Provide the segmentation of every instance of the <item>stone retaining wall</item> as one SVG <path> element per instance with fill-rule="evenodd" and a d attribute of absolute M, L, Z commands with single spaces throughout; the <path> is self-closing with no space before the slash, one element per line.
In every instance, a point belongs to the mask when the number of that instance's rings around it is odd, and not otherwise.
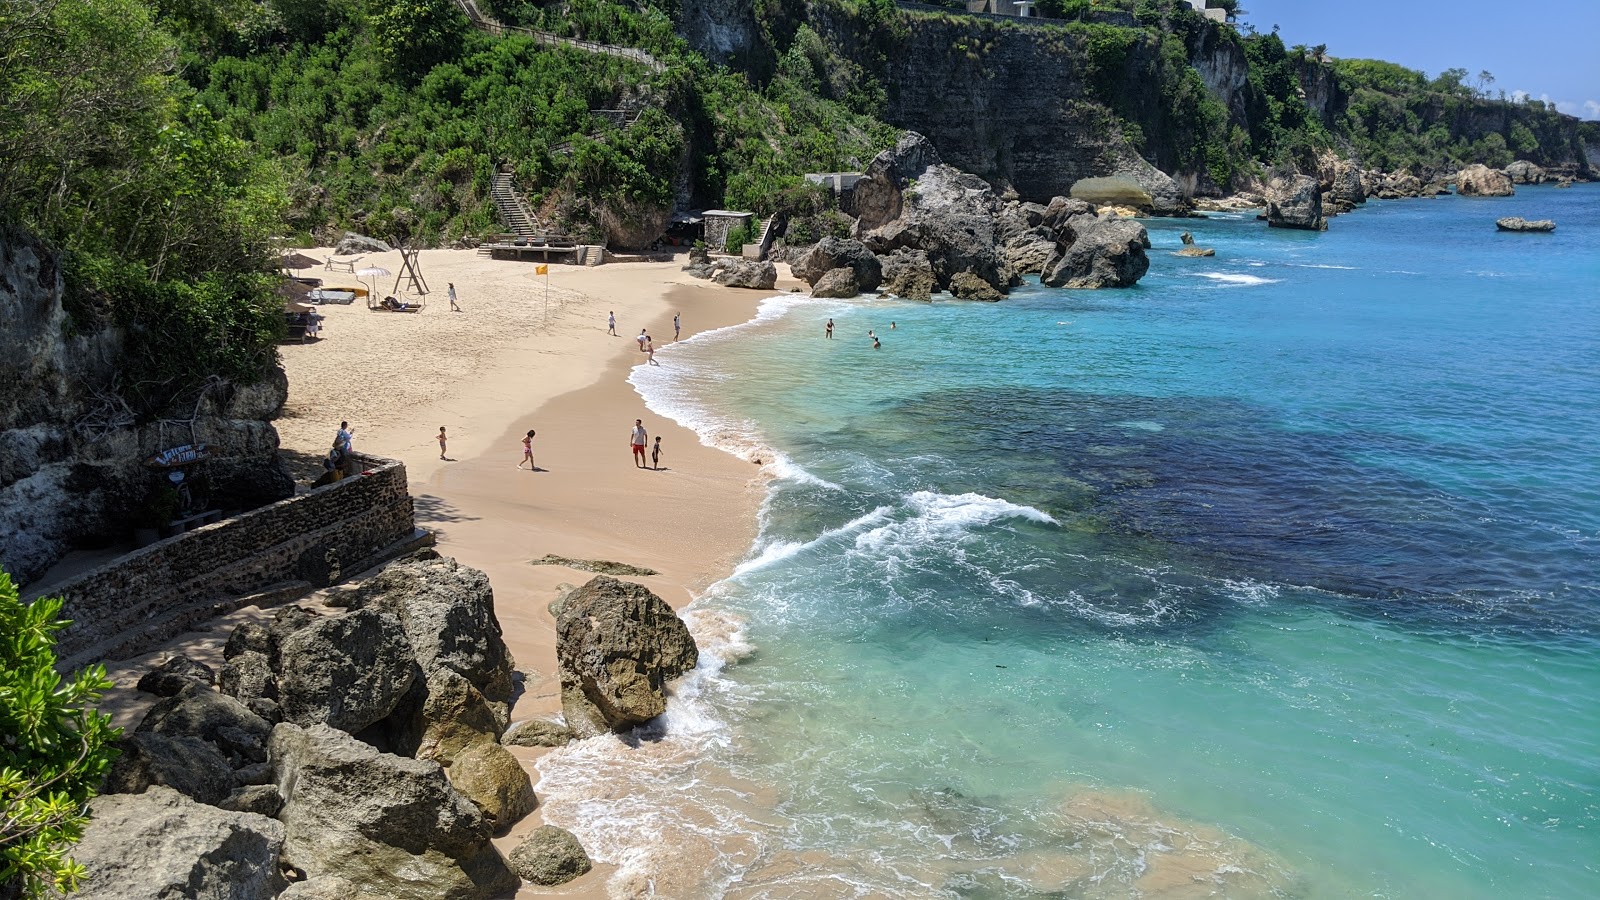
<path fill-rule="evenodd" d="M 65 599 L 64 616 L 73 622 L 60 635 L 57 654 L 65 663 L 80 663 L 107 656 L 123 648 L 172 636 L 230 606 L 228 600 L 288 582 L 301 582 L 311 587 L 324 586 L 375 564 L 384 550 L 413 537 L 415 526 L 405 467 L 399 461 L 357 456 L 364 473 L 150 545 L 47 591 Z"/>

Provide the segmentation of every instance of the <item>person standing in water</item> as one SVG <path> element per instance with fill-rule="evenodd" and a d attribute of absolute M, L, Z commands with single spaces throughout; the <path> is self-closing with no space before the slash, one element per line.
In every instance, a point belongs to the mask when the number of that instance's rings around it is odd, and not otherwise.
<path fill-rule="evenodd" d="M 642 423 L 642 419 L 637 419 L 630 435 L 630 443 L 636 468 L 644 468 L 646 446 L 650 440 L 648 434 Z"/>
<path fill-rule="evenodd" d="M 647 363 L 653 365 L 660 365 L 654 359 L 654 353 L 653 340 L 650 336 L 646 335 L 645 350 L 647 354 Z"/>
<path fill-rule="evenodd" d="M 530 429 L 522 440 L 523 450 L 523 458 L 516 467 L 521 469 L 523 463 L 527 463 L 529 467 L 529 472 L 536 472 L 537 468 L 534 459 L 532 448 L 532 441 L 536 434 L 535 430 Z"/>
<path fill-rule="evenodd" d="M 833 337 L 834 323 L 830 317 L 826 323 L 825 332 L 825 337 L 830 340 Z"/>
<path fill-rule="evenodd" d="M 654 441 L 651 451 L 652 470 L 659 470 L 659 464 L 662 454 L 661 437 L 657 436 Z"/>
<path fill-rule="evenodd" d="M 681 322 L 679 313 L 675 313 L 673 321 L 674 331 L 674 341 L 679 340 L 681 329 Z"/>
<path fill-rule="evenodd" d="M 608 335 L 617 336 L 616 325 L 616 319 L 614 311 L 610 311 L 608 317 Z"/>
<path fill-rule="evenodd" d="M 872 349 L 876 350 L 881 349 L 881 342 L 875 335 L 873 338 Z"/>

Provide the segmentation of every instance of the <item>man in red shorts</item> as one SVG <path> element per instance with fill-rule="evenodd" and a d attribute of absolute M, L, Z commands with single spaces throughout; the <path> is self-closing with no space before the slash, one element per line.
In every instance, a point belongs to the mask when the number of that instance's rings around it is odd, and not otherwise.
<path fill-rule="evenodd" d="M 636 468 L 644 468 L 646 460 L 646 446 L 648 442 L 648 434 L 642 423 L 642 419 L 636 419 L 635 425 L 632 430 L 630 440 Z"/>

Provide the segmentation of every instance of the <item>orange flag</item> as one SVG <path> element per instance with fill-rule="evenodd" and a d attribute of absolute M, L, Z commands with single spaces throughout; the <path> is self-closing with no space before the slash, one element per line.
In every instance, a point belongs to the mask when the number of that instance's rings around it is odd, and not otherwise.
<path fill-rule="evenodd" d="M 548 265 L 541 264 L 536 267 L 536 274 L 541 275 L 548 275 Z"/>

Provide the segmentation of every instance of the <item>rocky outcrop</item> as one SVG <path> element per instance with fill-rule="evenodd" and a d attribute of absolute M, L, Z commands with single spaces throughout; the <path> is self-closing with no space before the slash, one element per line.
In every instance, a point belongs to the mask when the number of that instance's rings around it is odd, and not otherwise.
<path fill-rule="evenodd" d="M 458 752 L 446 771 L 450 784 L 479 808 L 494 833 L 501 834 L 536 808 L 537 801 L 529 776 L 515 757 L 499 743 L 480 741 Z"/>
<path fill-rule="evenodd" d="M 1071 186 L 1070 197 L 1099 206 L 1130 207 L 1144 214 L 1167 215 L 1180 215 L 1188 212 L 1191 206 L 1177 182 L 1131 151 L 1117 154 L 1116 170 L 1110 175 L 1080 179 Z"/>
<path fill-rule="evenodd" d="M 1147 230 L 1137 222 L 1119 217 L 1076 215 L 1063 222 L 1058 232 L 1057 250 L 1047 262 L 1041 275 L 1041 282 L 1052 287 L 1083 288 L 1128 287 L 1136 283 L 1148 270 L 1148 257 L 1145 252 L 1150 246 Z"/>
<path fill-rule="evenodd" d="M 564 884 L 590 871 L 591 863 L 581 844 L 572 833 L 554 826 L 546 825 L 535 830 L 510 853 L 509 862 L 520 877 L 532 884 L 543 886 L 554 886 Z"/>
<path fill-rule="evenodd" d="M 1413 198 L 1423 196 L 1424 185 L 1420 179 L 1408 172 L 1387 173 L 1374 172 L 1369 174 L 1369 181 L 1373 186 L 1370 195 L 1387 200 Z"/>
<path fill-rule="evenodd" d="M 111 794 L 98 797 L 90 802 L 90 822 L 80 842 L 70 850 L 73 857 L 88 873 L 75 897 L 87 900 L 126 900 L 130 898 L 188 898 L 192 900 L 270 900 L 286 887 L 278 866 L 285 839 L 285 826 L 262 815 L 226 811 L 198 803 L 170 789 L 156 785 L 141 794 Z"/>
<path fill-rule="evenodd" d="M 1457 191 L 1462 196 L 1501 197 L 1515 194 L 1511 178 L 1504 173 L 1481 164 L 1475 164 L 1462 169 L 1456 176 Z"/>
<path fill-rule="evenodd" d="M 770 290 L 775 287 L 777 276 L 776 266 L 771 261 L 760 261 L 737 258 L 718 258 L 707 266 L 707 274 L 691 273 L 725 286 L 761 290 Z"/>
<path fill-rule="evenodd" d="M 1203 248 L 1195 245 L 1194 237 L 1190 232 L 1186 231 L 1180 235 L 1180 240 L 1183 246 L 1180 250 L 1176 251 L 1175 255 L 1190 258 L 1198 258 L 1211 257 L 1215 255 L 1215 250 L 1211 248 Z"/>
<path fill-rule="evenodd" d="M 831 237 L 825 237 L 790 265 L 793 274 L 813 287 L 813 294 L 817 296 L 815 289 L 818 283 L 831 272 L 842 268 L 850 270 L 850 283 L 856 286 L 856 292 L 845 296 L 876 290 L 883 280 L 882 263 L 861 241 Z M 841 296 L 837 294 L 825 296 Z"/>
<path fill-rule="evenodd" d="M 398 618 L 386 612 L 368 607 L 342 616 L 322 617 L 288 635 L 279 646 L 276 678 L 279 704 L 285 721 L 300 725 L 325 724 L 354 734 L 388 717 L 406 695 L 418 675 L 412 649 Z"/>
<path fill-rule="evenodd" d="M 191 683 L 210 687 L 216 683 L 216 676 L 211 668 L 179 653 L 147 673 L 137 682 L 137 690 L 163 697 L 175 695 Z"/>
<path fill-rule="evenodd" d="M 574 739 L 573 731 L 562 722 L 551 719 L 535 718 L 513 724 L 502 737 L 502 743 L 507 746 L 542 747 L 552 747 L 563 746 Z"/>
<path fill-rule="evenodd" d="M 1547 219 L 1541 220 L 1528 220 L 1521 217 L 1506 217 L 1496 220 L 1497 230 L 1515 232 L 1553 232 L 1557 224 L 1552 220 Z"/>
<path fill-rule="evenodd" d="M 957 272 L 950 278 L 949 291 L 957 299 L 987 302 L 997 302 L 1005 297 L 985 280 L 970 272 Z"/>
<path fill-rule="evenodd" d="M 829 271 L 819 278 L 812 287 L 811 293 L 814 298 L 850 298 L 860 295 L 863 291 L 858 283 L 855 270 L 847 267 L 842 267 Z"/>
<path fill-rule="evenodd" d="M 933 270 L 925 251 L 902 248 L 894 251 L 881 259 L 883 272 L 882 290 L 902 299 L 925 301 L 929 300 L 935 284 Z"/>
<path fill-rule="evenodd" d="M 1541 184 L 1547 180 L 1547 173 L 1543 168 L 1528 160 L 1517 160 L 1505 168 L 1504 173 L 1514 185 L 1521 184 Z"/>
<path fill-rule="evenodd" d="M 1325 211 L 1333 215 L 1349 212 L 1367 201 L 1367 190 L 1360 170 L 1351 160 L 1329 153 L 1321 158 L 1319 174 L 1319 185 L 1323 195 Z"/>
<path fill-rule="evenodd" d="M 173 737 L 149 732 L 138 732 L 125 736 L 118 744 L 119 755 L 107 775 L 103 790 L 106 794 L 140 794 L 158 786 L 171 789 L 202 804 L 219 805 L 240 786 L 237 774 L 215 747 L 197 738 L 188 736 Z"/>
<path fill-rule="evenodd" d="M 565 720 L 579 738 L 637 726 L 663 713 L 666 707 L 665 683 L 695 667 L 699 652 L 685 625 L 665 602 L 641 585 L 598 576 L 567 598 L 557 619 L 557 650 Z"/>
<path fill-rule="evenodd" d="M 285 804 L 279 816 L 285 832 L 284 859 L 311 878 L 338 877 L 362 886 L 369 892 L 396 900 L 488 900 L 516 889 L 517 879 L 490 841 L 490 825 L 481 811 L 452 787 L 437 763 L 382 753 L 341 731 L 318 724 L 305 729 L 284 722 L 274 728 L 269 745 L 271 760 Z"/>
<path fill-rule="evenodd" d="M 381 240 L 351 232 L 345 232 L 335 244 L 334 253 L 338 255 L 373 254 L 393 251 L 393 247 Z"/>
<path fill-rule="evenodd" d="M 1299 229 L 1319 231 L 1326 230 L 1327 225 L 1323 214 L 1322 193 L 1317 179 L 1303 175 L 1291 175 L 1274 178 L 1269 184 L 1265 217 L 1270 227 Z"/>
<path fill-rule="evenodd" d="M 291 495 L 295 485 L 278 458 L 278 436 L 270 424 L 287 395 L 286 382 L 276 368 L 263 371 L 259 387 L 219 382 L 173 401 L 169 409 L 135 411 L 118 391 L 126 358 L 122 330 L 82 314 L 70 322 L 62 303 L 65 287 L 57 255 L 41 242 L 19 231 L 0 227 L 0 398 L 0 564 L 24 587 L 78 543 L 122 539 L 147 506 L 157 484 L 143 460 L 178 443 L 204 442 L 211 455 L 204 472 L 212 504 L 219 508 L 249 509 Z M 181 442 L 159 418 L 191 419 L 194 429 L 184 426 Z"/>
<path fill-rule="evenodd" d="M 172 697 L 164 698 L 151 707 L 137 730 L 176 738 L 192 737 L 208 743 L 234 768 L 265 761 L 267 739 L 272 726 L 233 698 L 219 693 L 204 685 L 189 685 Z"/>
<path fill-rule="evenodd" d="M 925 250 L 938 288 L 949 290 L 953 276 L 964 271 L 976 276 L 1000 294 L 1008 289 L 1014 276 L 1000 254 L 996 223 L 1002 205 L 984 180 L 941 163 L 932 145 L 919 134 L 907 132 L 893 148 L 877 155 L 856 187 L 855 200 L 859 216 L 855 236 L 876 254 L 887 254 L 899 249 Z"/>

